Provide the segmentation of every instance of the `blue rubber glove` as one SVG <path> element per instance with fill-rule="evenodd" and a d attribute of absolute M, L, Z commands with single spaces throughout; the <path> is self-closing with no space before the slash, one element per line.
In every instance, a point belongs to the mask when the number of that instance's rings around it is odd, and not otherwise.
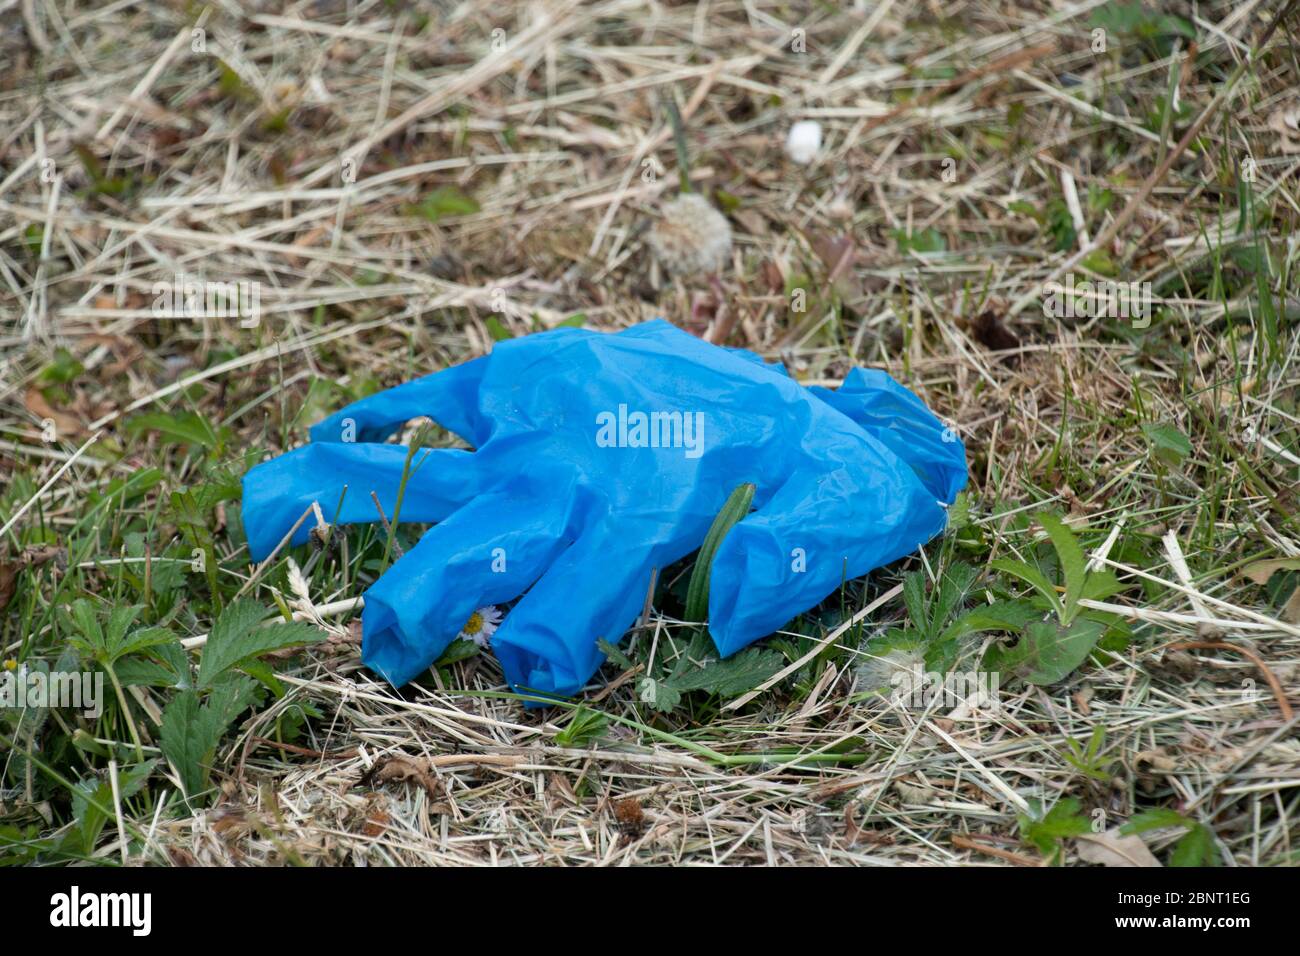
<path fill-rule="evenodd" d="M 709 591 L 709 628 L 721 656 L 729 655 L 819 603 L 843 582 L 913 552 L 945 526 L 945 509 L 966 482 L 965 448 L 917 397 L 881 372 L 855 369 L 838 391 L 805 388 L 752 353 L 713 346 L 661 320 L 611 334 L 565 328 L 496 344 L 491 354 L 355 402 L 312 428 L 312 443 L 254 468 L 244 478 L 243 521 L 254 560 L 264 560 L 314 500 L 330 516 L 346 484 L 339 524 L 376 521 L 372 490 L 391 517 L 407 453 L 405 447 L 381 442 L 413 417 L 428 416 L 464 438 L 478 450 L 422 449 L 415 454 L 399 520 L 437 523 L 364 594 L 363 662 L 399 687 L 435 662 L 477 608 L 522 596 L 491 641 L 511 686 L 552 695 L 574 695 L 604 659 L 596 639 L 617 643 L 643 608 L 652 574 L 696 550 L 731 491 L 743 482 L 755 483 L 754 511 L 731 530 L 716 553 Z"/>

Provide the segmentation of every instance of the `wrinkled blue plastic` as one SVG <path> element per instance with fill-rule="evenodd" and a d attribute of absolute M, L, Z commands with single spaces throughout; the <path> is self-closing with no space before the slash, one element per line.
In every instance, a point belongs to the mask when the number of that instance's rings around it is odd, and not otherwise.
<path fill-rule="evenodd" d="M 711 345 L 660 320 L 612 334 L 565 328 L 498 343 L 491 354 L 358 401 L 313 427 L 310 444 L 253 468 L 244 479 L 243 519 L 253 559 L 264 560 L 315 499 L 328 519 L 347 485 L 340 524 L 377 521 L 372 490 L 391 517 L 406 455 L 405 447 L 382 443 L 412 417 L 429 416 L 478 450 L 421 450 L 403 500 L 400 520 L 436 524 L 364 593 L 363 661 L 397 687 L 409 681 L 435 662 L 476 608 L 524 596 L 505 618 L 491 644 L 512 687 L 552 695 L 574 695 L 604 660 L 596 639 L 618 642 L 644 605 L 652 573 L 696 551 L 732 489 L 744 482 L 755 483 L 754 511 L 729 532 L 715 556 L 709 595 L 709 628 L 720 654 L 728 656 L 819 603 L 842 583 L 911 553 L 943 529 L 948 504 L 967 481 L 964 447 L 916 396 L 882 372 L 855 369 L 837 391 L 802 386 L 754 354 Z M 682 413 L 680 428 L 670 419 L 655 419 L 658 448 L 638 425 L 637 413 Z M 293 543 L 305 541 L 310 521 L 297 532 Z"/>

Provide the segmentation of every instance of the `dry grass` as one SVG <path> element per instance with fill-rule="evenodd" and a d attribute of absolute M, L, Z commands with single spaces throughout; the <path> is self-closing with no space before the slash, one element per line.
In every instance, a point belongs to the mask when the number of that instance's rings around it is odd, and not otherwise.
<path fill-rule="evenodd" d="M 853 696 L 856 642 L 732 712 L 698 707 L 665 718 L 646 711 L 627 676 L 607 666 L 585 698 L 612 718 L 606 737 L 583 749 L 556 743 L 573 710 L 524 711 L 485 656 L 452 667 L 453 682 L 396 693 L 360 667 L 349 627 L 326 615 L 339 640 L 286 665 L 287 697 L 245 720 L 218 754 L 222 791 L 211 810 L 136 818 L 147 837 L 135 860 L 183 863 L 631 864 L 662 863 L 1039 864 L 1015 826 L 1031 800 L 1075 796 L 1114 827 L 1145 805 L 1169 805 L 1209 826 L 1233 865 L 1296 864 L 1300 750 L 1287 699 L 1300 679 L 1300 626 L 1239 572 L 1251 559 L 1298 556 L 1297 253 L 1300 87 L 1293 17 L 1233 85 L 1225 83 L 1282 6 L 1257 0 L 1195 5 L 1196 61 L 1182 44 L 1164 56 L 1129 36 L 1094 54 L 1088 18 L 1102 3 L 887 0 L 858 9 L 752 0 L 676 5 L 624 0 L 477 5 L 356 3 L 91 4 L 0 0 L 0 468 L 5 524 L 84 445 L 88 446 L 4 537 L 11 554 L 36 541 L 34 525 L 81 543 L 89 492 L 154 465 L 172 486 L 202 483 L 204 462 L 121 427 L 137 411 L 193 408 L 233 430 L 229 459 L 300 443 L 311 416 L 333 409 L 311 383 L 395 383 L 487 351 L 497 325 L 520 335 L 583 313 L 589 326 L 614 329 L 661 314 L 698 334 L 780 358 L 806 382 L 837 383 L 854 363 L 888 368 L 956 426 L 969 449 L 978 563 L 1032 544 L 1017 516 L 1057 506 L 1132 588 L 1113 600 L 1137 625 L 1129 649 L 1050 688 L 1004 688 L 1001 709 L 910 712 Z M 646 232 L 679 180 L 665 96 L 674 97 L 686 127 L 692 182 L 728 211 L 735 247 L 717 282 L 670 277 L 651 261 Z M 1043 316 L 1041 283 L 1098 262 L 1099 250 L 1122 280 L 1156 283 L 1151 328 Z M 179 274 L 260 283 L 262 321 L 156 319 L 153 287 Z M 96 546 L 69 559 L 86 591 L 113 579 L 117 527 L 157 510 L 156 495 L 99 513 Z M 1277 326 L 1269 329 L 1236 252 L 1268 247 Z M 60 346 L 86 366 L 57 407 L 32 386 Z M 813 118 L 824 124 L 824 149 L 811 167 L 791 164 L 781 146 L 791 122 Z M 1061 755 L 1104 725 L 1111 780 L 1088 779 Z M 954 550 L 931 552 L 846 591 L 855 608 Z M 322 714 L 292 746 L 269 741 L 277 712 L 309 702 Z M 218 535 L 222 581 L 239 590 L 252 574 L 241 539 Z M 362 588 L 317 559 L 311 600 L 342 603 Z M 480 207 L 429 221 L 409 208 L 452 186 Z M 1239 230 L 1236 163 L 1255 159 L 1254 207 L 1268 216 Z M 1191 451 L 1170 464 L 1142 424 L 1169 424 L 1191 439 Z M 68 593 L 31 574 L 13 605 L 67 601 Z M 1147 119 L 1173 76 L 1184 113 L 1153 129 Z M 16 617 L 2 631 L 7 656 L 52 633 L 24 635 Z M 633 641 L 686 626 L 654 610 Z M 896 598 L 868 617 L 872 630 L 904 615 Z M 269 603 L 284 562 L 248 589 Z M 31 821 L 21 790 L 4 792 L 4 810 Z M 1074 223 L 1068 248 L 1055 249 L 1051 229 Z M 1162 859 L 1176 832 L 1147 837 Z M 794 287 L 807 289 L 808 311 L 790 310 Z M 192 51 L 194 17 L 203 25 L 206 52 Z M 116 860 L 125 846 L 107 839 L 97 854 Z M 142 712 L 156 713 L 161 697 L 141 691 Z M 211 617 L 180 615 L 194 636 Z"/>

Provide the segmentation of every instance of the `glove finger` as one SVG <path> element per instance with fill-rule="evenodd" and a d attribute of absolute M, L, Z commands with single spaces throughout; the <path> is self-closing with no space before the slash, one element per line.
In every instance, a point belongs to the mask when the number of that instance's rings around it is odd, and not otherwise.
<path fill-rule="evenodd" d="M 957 435 L 932 413 L 922 400 L 883 371 L 854 368 L 837 391 L 815 386 L 810 389 L 816 396 L 847 416 L 907 463 L 936 498 L 951 504 L 967 482 L 966 450 Z"/>
<path fill-rule="evenodd" d="M 723 657 L 785 625 L 794 615 L 817 605 L 842 583 L 915 551 L 944 527 L 946 513 L 928 489 L 889 450 L 873 443 L 865 452 L 858 450 L 825 468 L 806 467 L 795 472 L 764 507 L 746 517 L 731 530 L 718 549 L 710 576 L 709 630 Z"/>
<path fill-rule="evenodd" d="M 380 518 L 370 493 L 377 495 L 386 515 L 391 521 L 408 452 L 404 445 L 312 443 L 253 467 L 243 478 L 242 518 L 252 557 L 260 562 L 273 550 L 313 501 L 319 504 L 324 520 L 342 524 L 375 522 Z M 476 494 L 480 484 L 476 455 L 460 449 L 421 449 L 413 458 L 399 520 L 419 523 L 440 521 Z M 290 543 L 303 544 L 316 522 L 310 518 L 301 525 Z"/>
<path fill-rule="evenodd" d="M 552 564 L 572 539 L 571 526 L 576 524 L 574 507 L 553 497 L 541 502 L 499 492 L 482 495 L 433 528 L 366 591 L 363 615 L 363 662 L 398 687 L 426 670 L 455 638 L 476 609 L 516 598 Z"/>
<path fill-rule="evenodd" d="M 484 356 L 430 375 L 413 380 L 354 402 L 311 428 L 312 442 L 377 442 L 389 437 L 403 424 L 413 418 L 427 416 L 477 447 L 481 446 L 490 433 L 490 423 L 479 407 L 479 387 L 490 356 Z"/>
<path fill-rule="evenodd" d="M 570 697 L 583 687 L 605 658 L 596 643 L 599 638 L 615 645 L 634 622 L 644 603 L 654 564 L 650 548 L 626 532 L 604 523 L 585 531 L 509 613 L 493 638 L 492 646 L 509 683 L 517 689 Z"/>

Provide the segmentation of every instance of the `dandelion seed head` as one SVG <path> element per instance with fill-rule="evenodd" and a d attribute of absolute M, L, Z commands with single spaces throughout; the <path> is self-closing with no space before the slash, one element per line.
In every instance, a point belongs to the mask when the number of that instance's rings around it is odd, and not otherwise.
<path fill-rule="evenodd" d="M 703 197 L 694 193 L 686 193 L 665 204 L 662 209 L 662 217 L 649 232 L 649 243 L 658 259 L 670 273 L 682 277 L 703 273 L 715 273 L 721 271 L 729 259 L 732 245 L 732 233 L 729 221 Z"/>

